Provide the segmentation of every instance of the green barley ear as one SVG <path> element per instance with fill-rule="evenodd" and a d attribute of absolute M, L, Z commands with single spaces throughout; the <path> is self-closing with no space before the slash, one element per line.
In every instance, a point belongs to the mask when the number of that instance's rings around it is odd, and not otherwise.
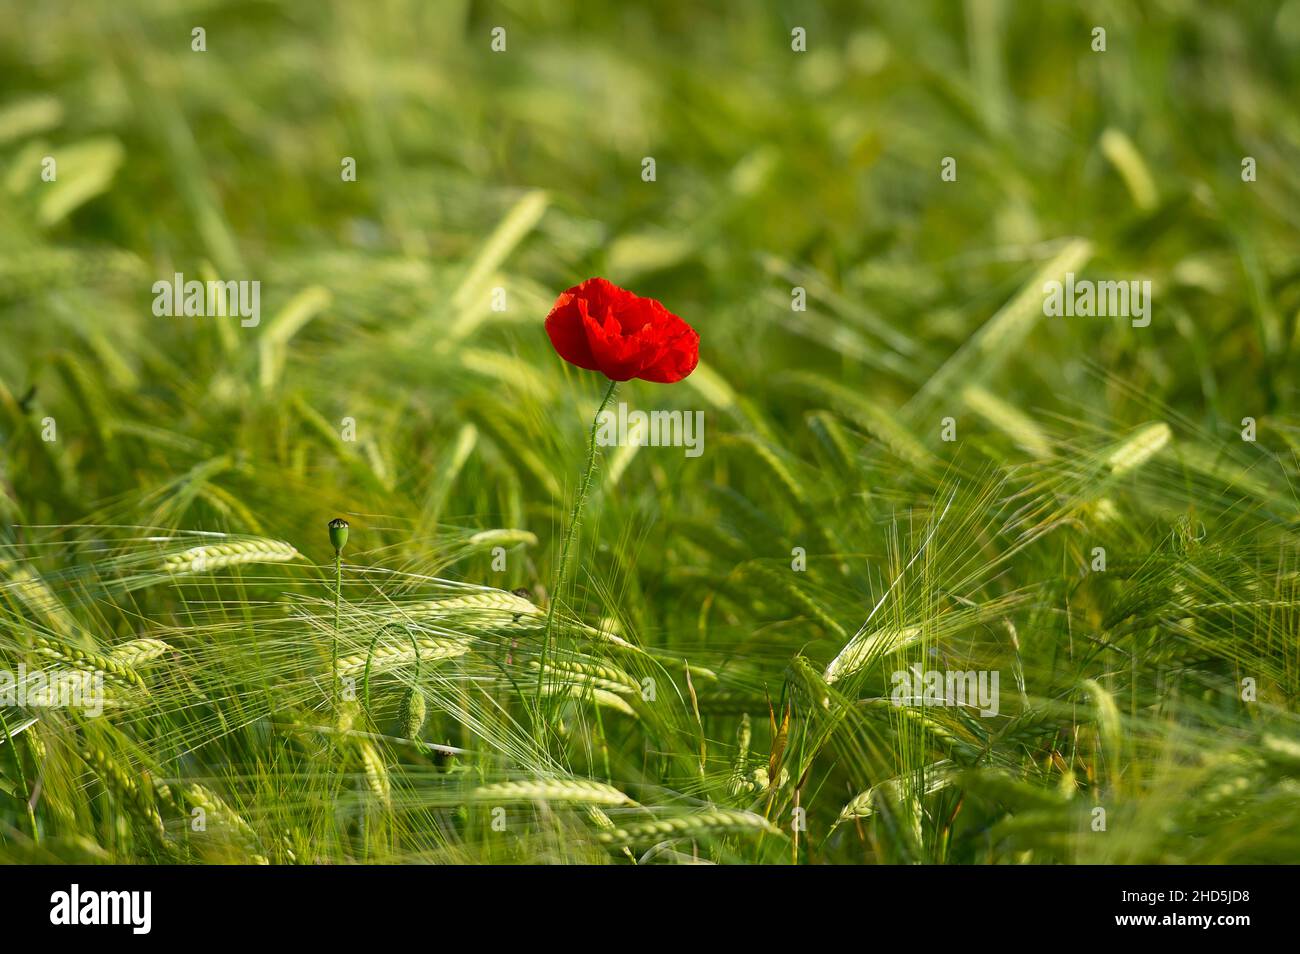
<path fill-rule="evenodd" d="M 349 525 L 347 521 L 341 518 L 334 518 L 328 523 L 329 537 L 330 541 L 337 554 L 341 554 L 347 542 L 349 533 Z"/>
<path fill-rule="evenodd" d="M 423 695 L 417 687 L 411 687 L 405 691 L 402 698 L 398 716 L 399 731 L 404 738 L 417 740 L 426 719 L 426 705 Z"/>

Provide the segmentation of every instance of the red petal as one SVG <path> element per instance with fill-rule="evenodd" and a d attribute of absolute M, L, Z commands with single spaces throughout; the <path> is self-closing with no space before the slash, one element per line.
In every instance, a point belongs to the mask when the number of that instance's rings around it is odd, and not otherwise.
<path fill-rule="evenodd" d="M 579 300 L 574 297 L 571 291 L 560 295 L 545 321 L 546 331 L 556 351 L 565 361 L 588 370 L 600 370 L 589 346 Z"/>

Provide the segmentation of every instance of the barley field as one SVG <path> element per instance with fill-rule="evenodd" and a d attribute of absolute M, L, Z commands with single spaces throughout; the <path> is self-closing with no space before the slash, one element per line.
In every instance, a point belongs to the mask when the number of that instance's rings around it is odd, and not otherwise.
<path fill-rule="evenodd" d="M 1300 849 L 1300 0 L 1222 4 L 1189 0 L 633 3 L 226 0 L 0 1 L 0 862 L 35 864 L 1175 864 L 1296 862 Z M 659 301 L 699 332 L 699 367 L 678 383 L 620 383 L 614 440 L 589 444 L 608 381 L 559 357 L 543 326 L 559 294 L 593 275 Z M 651 443 L 637 413 L 668 429 Z"/>

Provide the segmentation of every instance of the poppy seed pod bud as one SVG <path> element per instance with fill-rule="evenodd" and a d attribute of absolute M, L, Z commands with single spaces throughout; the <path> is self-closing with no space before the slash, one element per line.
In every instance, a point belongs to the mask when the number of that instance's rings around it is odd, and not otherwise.
<path fill-rule="evenodd" d="M 334 546 L 336 553 L 341 553 L 347 541 L 349 533 L 349 525 L 347 521 L 341 518 L 335 518 L 328 523 L 330 543 Z"/>

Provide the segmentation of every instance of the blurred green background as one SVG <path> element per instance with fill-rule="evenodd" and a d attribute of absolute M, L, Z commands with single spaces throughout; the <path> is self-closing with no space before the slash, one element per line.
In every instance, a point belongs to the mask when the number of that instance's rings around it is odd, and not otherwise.
<path fill-rule="evenodd" d="M 879 400 L 902 404 L 1068 236 L 1093 241 L 1090 276 L 1150 278 L 1156 285 L 1156 320 L 1147 330 L 1098 319 L 1042 322 L 997 378 L 1016 402 L 1090 421 L 1125 422 L 1135 398 L 1097 380 L 1090 362 L 1207 428 L 1294 409 L 1300 120 L 1295 107 L 1300 10 L 1296 3 L 735 4 L 720 12 L 693 5 L 397 3 L 9 3 L 3 27 L 3 208 L 4 380 L 13 393 L 41 383 L 40 404 L 57 409 L 63 396 L 42 367 L 55 349 L 93 357 L 111 385 L 148 390 L 196 436 L 250 405 L 232 382 L 261 335 L 242 331 L 220 350 L 203 322 L 154 320 L 147 287 L 175 271 L 261 279 L 268 315 L 314 284 L 329 290 L 330 306 L 292 339 L 285 377 L 333 421 L 352 402 L 408 403 L 443 421 L 464 369 L 443 346 L 458 319 L 474 325 L 476 346 L 517 353 L 542 374 L 552 370 L 538 321 L 555 292 L 595 273 L 662 299 L 702 330 L 705 361 L 776 417 L 784 413 L 771 376 L 793 367 L 824 369 Z M 530 189 L 546 193 L 498 248 L 485 246 L 494 228 Z M 179 398 L 143 366 L 150 358 L 183 368 L 190 392 Z M 481 314 L 496 283 L 511 291 L 507 315 Z M 809 313 L 790 314 L 790 286 L 809 289 Z M 60 160 L 57 186 L 39 179 L 41 156 Z M 1120 163 L 1100 146 L 1108 129 L 1125 145 Z M 1258 182 L 1241 182 L 1241 157 L 1257 159 Z M 958 160 L 958 182 L 940 181 L 942 157 Z M 341 157 L 357 159 L 357 182 L 340 181 Z M 207 30 L 207 53 L 190 51 L 192 27 Z M 807 30 L 808 52 L 791 52 L 790 30 Z M 507 52 L 490 51 L 492 27 L 506 28 Z M 641 181 L 642 157 L 656 158 L 657 182 Z M 113 492 L 85 467 L 91 497 Z M 1107 52 L 1091 51 L 1095 25 L 1106 28 Z M 401 355 L 374 353 L 400 338 Z"/>
<path fill-rule="evenodd" d="M 574 614 L 720 672 L 721 722 L 699 712 L 685 682 L 651 742 L 630 731 L 604 757 L 602 778 L 683 789 L 708 802 L 728 791 L 738 708 L 754 715 L 756 753 L 774 751 L 765 704 L 807 690 L 802 653 L 821 671 L 883 598 L 900 626 L 975 601 L 1017 597 L 1032 697 L 1072 706 L 1084 678 L 1100 680 L 1144 734 L 1109 776 L 1092 768 L 1083 716 L 1054 714 L 1042 747 L 974 733 L 971 750 L 1037 784 L 1113 784 L 1141 811 L 1162 766 L 1181 765 L 1211 738 L 1259 757 L 1256 716 L 1220 711 L 1219 698 L 1246 672 L 1267 683 L 1272 715 L 1292 733 L 1300 672 L 1296 633 L 1296 373 L 1300 337 L 1300 2 L 911 2 L 847 3 L 239 2 L 0 2 L 0 519 L 9 558 L 78 590 L 87 583 L 40 548 L 38 525 L 76 523 L 255 533 L 293 542 L 310 566 L 331 561 L 324 521 L 348 514 L 356 562 L 546 593 L 601 381 L 560 362 L 541 325 L 556 293 L 594 274 L 662 301 L 701 332 L 701 370 L 678 386 L 632 382 L 619 393 L 632 407 L 706 410 L 705 455 L 690 461 L 674 448 L 609 453 L 575 573 Z M 1242 833 L 1279 831 L 1295 802 L 1294 763 L 1247 813 L 1179 821 L 1120 851 L 1026 839 L 996 852 L 979 825 L 959 852 L 948 812 L 915 811 L 927 835 L 903 850 L 890 830 L 862 836 L 867 858 L 894 860 L 1023 860 L 1027 845 L 1056 860 L 1277 859 L 1293 844 L 1254 845 Z M 836 729 L 797 723 L 804 800 L 827 828 L 850 795 L 919 767 L 936 740 L 888 723 L 872 745 L 853 722 L 838 764 L 817 761 Z M 1153 320 L 1042 317 L 1042 282 L 1070 270 L 1089 278 L 1152 281 Z M 190 279 L 261 280 L 261 323 L 153 315 L 151 285 L 178 272 Z M 184 626 L 184 604 L 163 593 L 123 611 L 73 609 L 103 645 L 138 632 L 139 618 Z M 960 489 L 941 554 L 917 589 L 889 589 L 943 503 Z M 522 529 L 538 536 L 503 573 L 461 548 L 469 531 Z M 1079 568 L 1099 540 L 1130 563 L 1130 583 L 1078 596 Z M 1154 420 L 1153 464 L 1134 477 L 1109 454 Z M 260 824 L 276 811 L 233 777 L 226 795 Z M 1245 616 L 1221 615 L 1248 576 L 1261 590 Z M 974 657 L 997 658 L 1010 687 L 1009 644 L 983 635 Z M 809 550 L 808 577 L 784 577 L 793 546 Z M 1074 655 L 1075 627 L 1095 629 L 1098 653 Z M 1221 778 L 1162 779 L 1167 796 Z M 1197 694 L 1170 695 L 1170 671 L 1197 683 Z M 827 858 L 858 859 L 857 848 L 832 840 Z M 1194 722 L 1205 735 L 1179 736 L 1166 719 Z M 1257 420 L 1258 442 L 1241 441 L 1242 418 Z M 941 441 L 942 418 L 955 419 L 958 442 Z M 806 289 L 807 311 L 791 310 L 794 287 Z M 57 180 L 41 180 L 44 157 L 57 160 Z M 944 157 L 956 159 L 956 182 L 940 178 Z M 1151 581 L 1172 559 L 1182 576 Z"/>

